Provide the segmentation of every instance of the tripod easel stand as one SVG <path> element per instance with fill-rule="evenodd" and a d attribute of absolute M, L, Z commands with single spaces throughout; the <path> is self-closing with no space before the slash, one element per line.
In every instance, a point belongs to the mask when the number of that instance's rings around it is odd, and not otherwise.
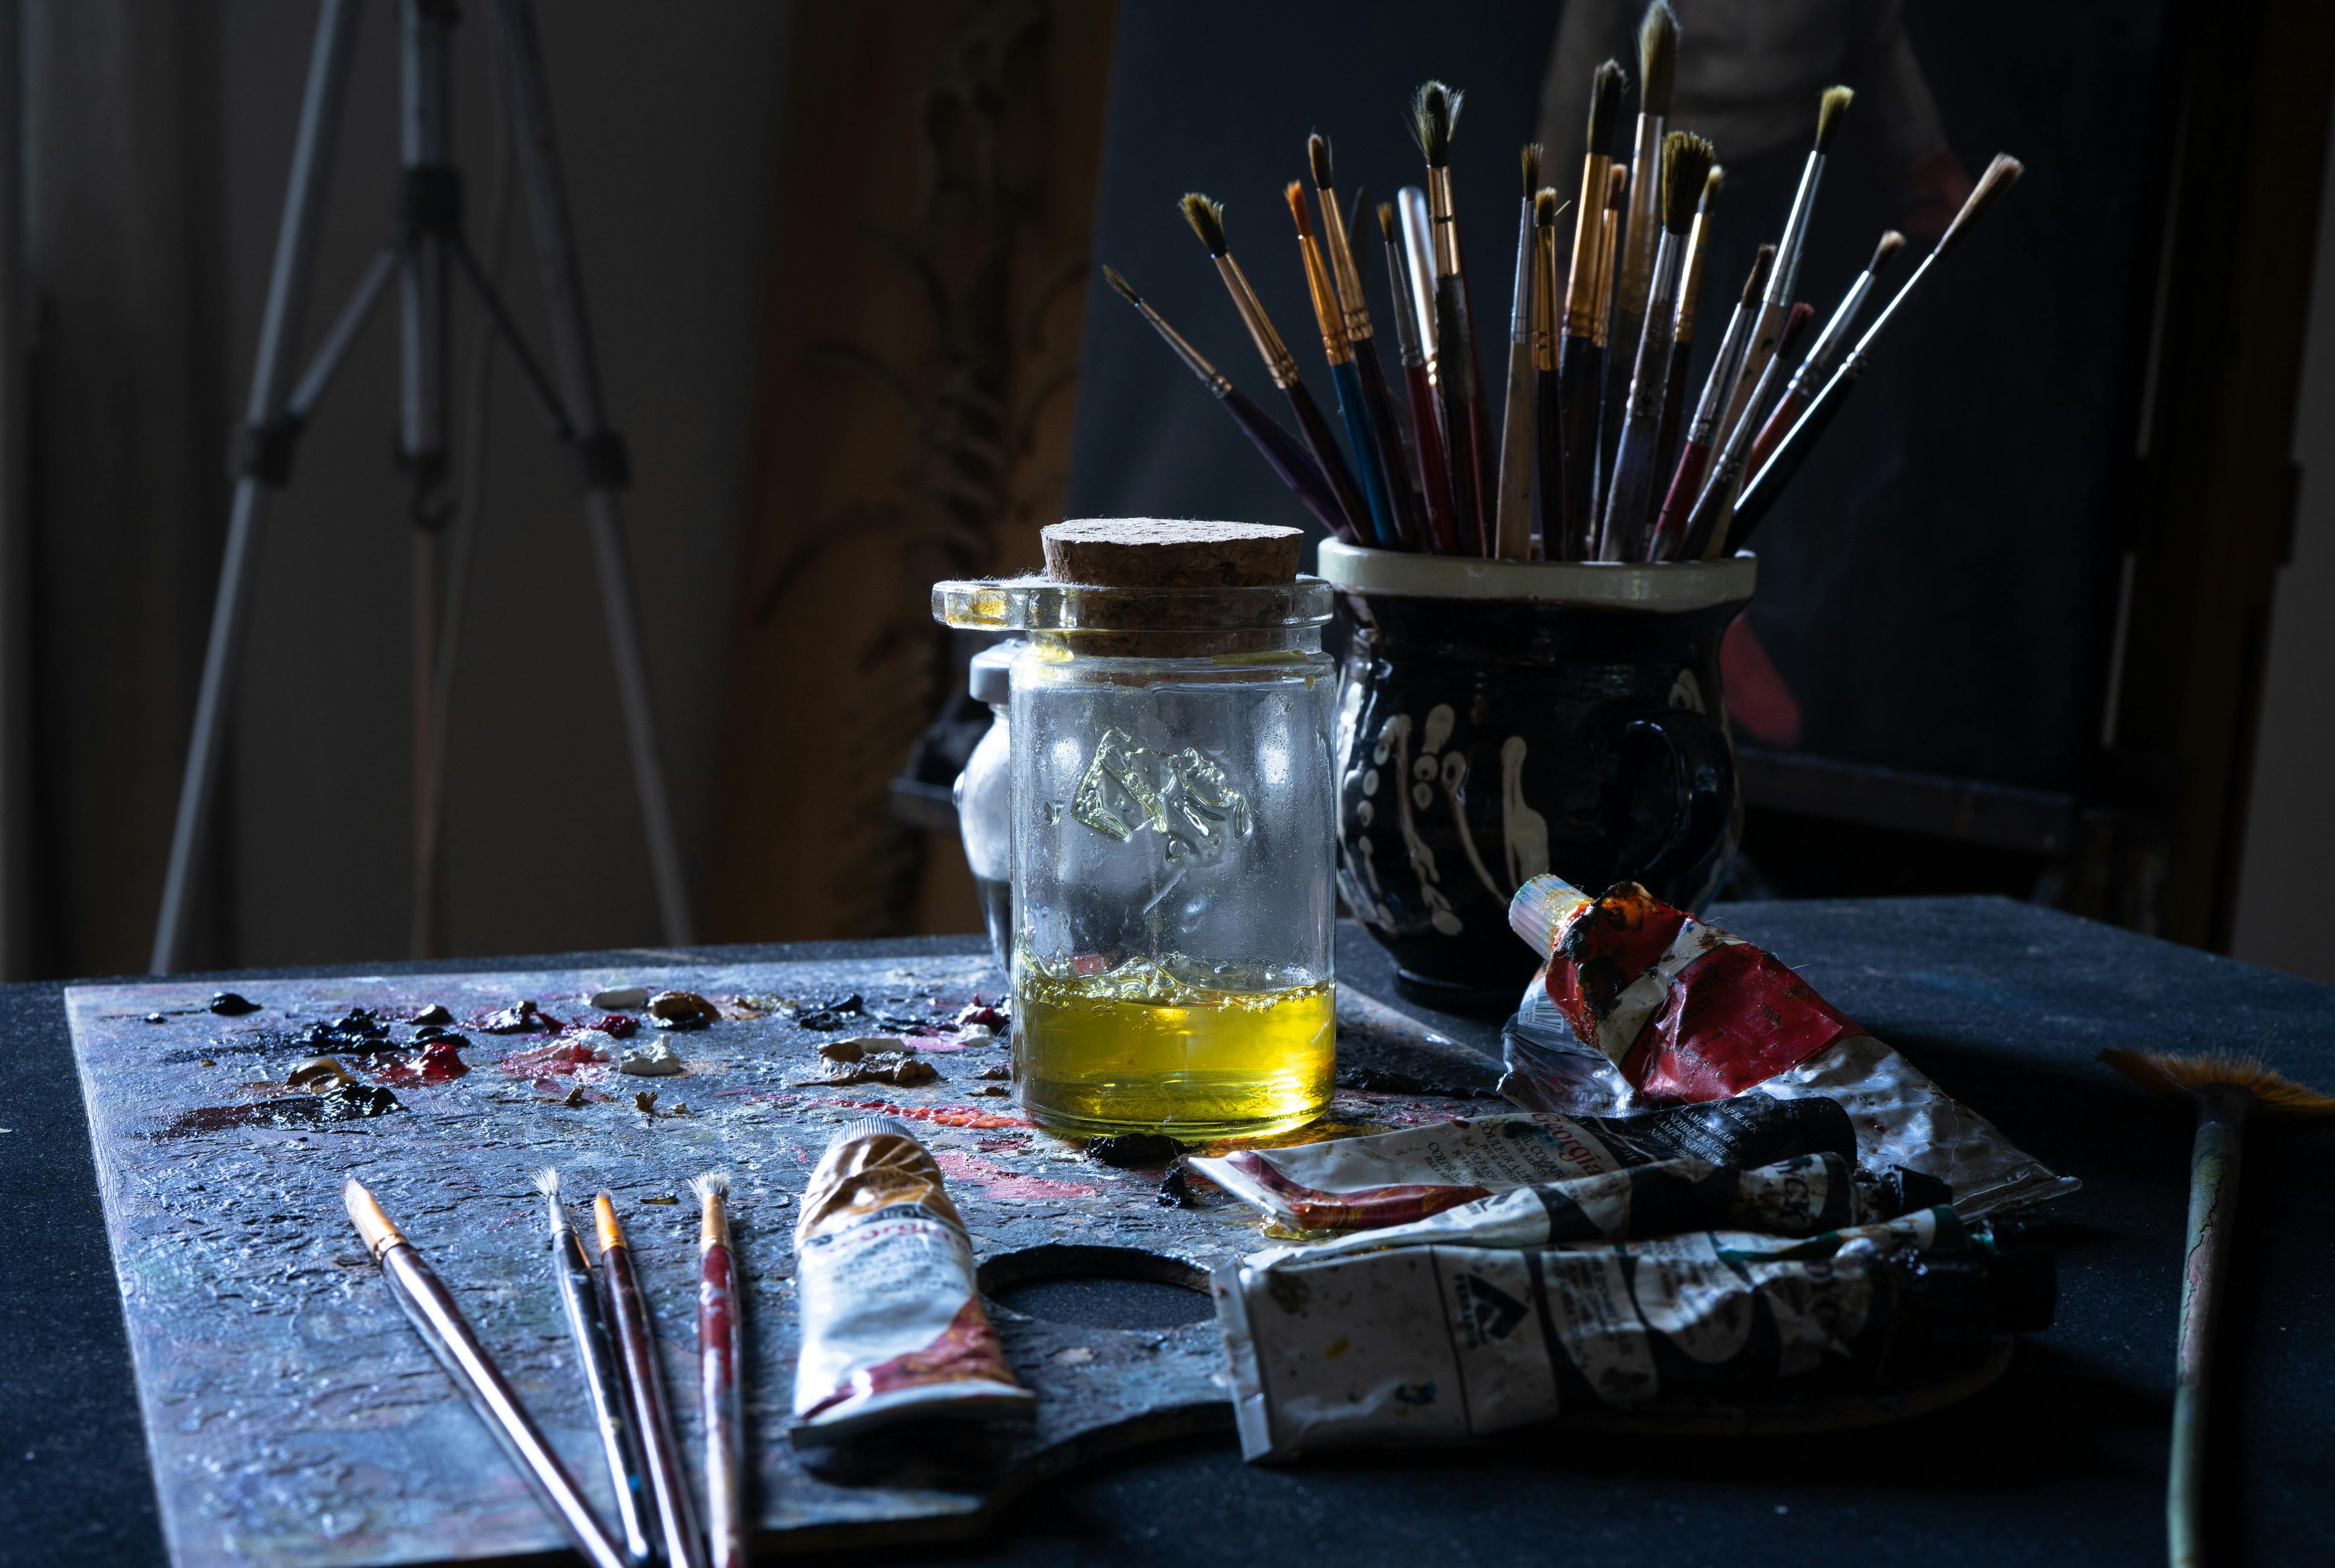
<path fill-rule="evenodd" d="M 296 440 L 350 346 L 393 277 L 400 284 L 402 374 L 399 460 L 414 477 L 419 511 L 445 480 L 447 264 L 470 286 L 559 439 L 573 448 L 582 469 L 585 515 L 665 942 L 679 946 L 693 937 L 656 733 L 619 500 L 630 473 L 623 439 L 606 425 L 551 122 L 531 0 L 490 0 L 501 41 L 521 178 L 527 191 L 559 383 L 556 386 L 535 358 L 462 234 L 460 174 L 448 160 L 448 72 L 453 0 L 400 0 L 402 193 L 397 233 L 366 271 L 303 374 L 292 381 L 298 324 L 305 312 L 333 143 L 344 105 L 361 0 L 322 0 L 247 411 L 247 444 L 237 484 L 150 965 L 156 974 L 176 970 L 184 946 L 191 881 L 210 815 L 227 714 L 249 613 L 248 593 L 269 494 L 287 482 Z"/>

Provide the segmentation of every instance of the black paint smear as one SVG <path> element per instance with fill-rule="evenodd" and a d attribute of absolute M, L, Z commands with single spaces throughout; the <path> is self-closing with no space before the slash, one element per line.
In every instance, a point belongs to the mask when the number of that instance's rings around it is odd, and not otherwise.
<path fill-rule="evenodd" d="M 180 1115 L 153 1137 L 165 1140 L 244 1127 L 303 1128 L 372 1118 L 407 1109 L 388 1089 L 374 1086 L 352 1083 L 325 1095 L 282 1097 L 239 1105 L 199 1108 Z"/>
<path fill-rule="evenodd" d="M 215 994 L 208 1005 L 209 1012 L 222 1016 L 241 1016 L 258 1010 L 258 1005 L 236 992 L 222 991 Z"/>
<path fill-rule="evenodd" d="M 1335 1080 L 1337 1088 L 1364 1092 L 1409 1097 L 1433 1097 L 1458 1099 L 1500 1099 L 1498 1093 L 1476 1085 L 1449 1081 L 1429 1081 L 1407 1073 L 1377 1068 L 1351 1067 L 1339 1070 Z"/>
<path fill-rule="evenodd" d="M 1184 1146 L 1166 1135 L 1152 1133 L 1130 1133 L 1096 1137 L 1088 1140 L 1083 1148 L 1085 1157 L 1113 1168 L 1158 1170 L 1175 1163 L 1183 1151 Z"/>
<path fill-rule="evenodd" d="M 862 994 L 854 992 L 836 1001 L 813 1004 L 799 1009 L 792 1021 L 799 1027 L 825 1032 L 859 1026 L 863 1021 L 896 1031 L 928 1024 L 930 1021 L 868 1010 Z"/>

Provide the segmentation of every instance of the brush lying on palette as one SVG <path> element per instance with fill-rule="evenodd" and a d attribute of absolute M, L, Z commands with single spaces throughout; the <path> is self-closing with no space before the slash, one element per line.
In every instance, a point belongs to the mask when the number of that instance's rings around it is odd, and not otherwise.
<path fill-rule="evenodd" d="M 1884 333 L 1982 214 L 2022 172 L 2016 159 L 1997 155 L 1932 252 L 1853 342 L 1876 279 L 1904 239 L 1892 230 L 1795 364 L 1815 308 L 1793 299 L 1826 158 L 1854 95 L 1844 86 L 1822 92 L 1813 143 L 1778 241 L 1760 250 L 1690 419 L 1686 402 L 1693 324 L 1722 170 L 1709 140 L 1665 129 L 1680 36 L 1669 6 L 1655 0 L 1641 30 L 1642 99 L 1633 152 L 1615 157 L 1626 73 L 1612 60 L 1596 68 L 1566 273 L 1558 274 L 1559 191 L 1540 187 L 1542 148 L 1526 145 L 1503 405 L 1495 431 L 1455 217 L 1449 151 L 1463 95 L 1433 81 L 1418 89 L 1410 112 L 1427 182 L 1377 208 L 1409 415 L 1400 415 L 1381 358 L 1354 239 L 1367 205 L 1363 193 L 1342 214 L 1328 140 L 1313 134 L 1308 149 L 1319 218 L 1310 218 L 1300 181 L 1284 191 L 1348 444 L 1342 449 L 1228 244 L 1222 205 L 1197 192 L 1182 198 L 1182 213 L 1207 249 L 1300 432 L 1295 438 L 1237 389 L 1108 266 L 1104 274 L 1218 398 L 1282 479 L 1333 536 L 1352 545 L 1499 558 L 1649 563 L 1711 559 L 1746 542 L 1836 416 Z"/>

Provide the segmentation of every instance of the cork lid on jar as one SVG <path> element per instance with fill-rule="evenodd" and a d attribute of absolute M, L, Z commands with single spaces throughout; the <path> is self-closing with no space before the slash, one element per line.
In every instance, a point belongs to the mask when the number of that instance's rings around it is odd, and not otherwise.
<path fill-rule="evenodd" d="M 1295 581 L 1303 534 L 1293 528 L 1236 522 L 1118 518 L 1071 521 L 1047 526 L 1042 534 L 1048 576 L 1057 582 L 1121 588 L 1197 588 L 1267 586 Z"/>

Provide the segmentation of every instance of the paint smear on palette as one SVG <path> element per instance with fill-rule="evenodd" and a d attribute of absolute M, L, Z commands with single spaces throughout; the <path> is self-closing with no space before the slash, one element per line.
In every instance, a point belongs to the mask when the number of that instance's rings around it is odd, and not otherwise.
<path fill-rule="evenodd" d="M 972 1129 L 1029 1128 L 1035 1125 L 1023 1118 L 965 1106 L 912 1107 L 882 1100 L 846 1100 L 835 1102 L 839 1108 L 869 1111 L 899 1118 L 933 1122 L 941 1125 Z"/>
<path fill-rule="evenodd" d="M 978 1157 L 954 1151 L 937 1151 L 933 1157 L 948 1177 L 975 1181 L 993 1199 L 1047 1199 L 1095 1197 L 1100 1191 L 1095 1186 L 1021 1175 Z"/>
<path fill-rule="evenodd" d="M 498 1070 L 511 1077 L 535 1079 L 550 1075 L 576 1076 L 593 1081 L 606 1075 L 586 1070 L 609 1062 L 608 1056 L 579 1042 L 558 1043 L 506 1055 L 496 1065 Z"/>

